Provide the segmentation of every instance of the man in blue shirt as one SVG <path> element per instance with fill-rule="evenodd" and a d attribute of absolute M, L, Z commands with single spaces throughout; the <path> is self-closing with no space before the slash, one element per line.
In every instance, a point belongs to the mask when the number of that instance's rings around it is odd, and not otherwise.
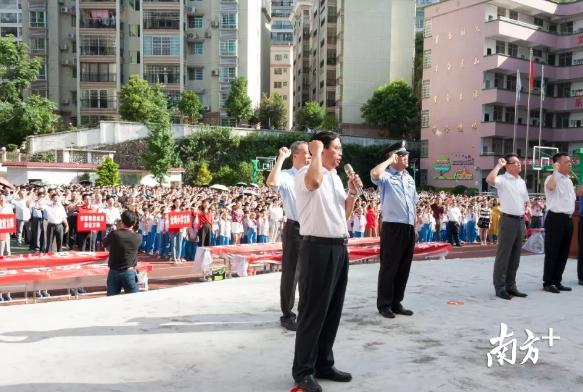
<path fill-rule="evenodd" d="M 411 316 L 413 312 L 403 307 L 401 303 L 403 299 L 412 261 L 416 236 L 415 232 L 416 204 L 418 200 L 414 179 L 407 172 L 409 152 L 405 149 L 405 141 L 394 144 L 385 149 L 385 160 L 370 171 L 372 182 L 379 187 L 382 217 L 382 223 L 380 243 L 380 267 L 378 281 L 377 308 L 380 314 L 386 318 L 394 318 L 396 314 Z"/>
<path fill-rule="evenodd" d="M 291 331 L 297 331 L 296 315 L 292 310 L 294 306 L 296 288 L 298 280 L 297 265 L 298 254 L 301 238 L 299 233 L 300 229 L 298 212 L 296 206 L 296 198 L 294 189 L 295 177 L 299 170 L 311 162 L 307 143 L 303 141 L 296 141 L 289 147 L 281 147 L 275 164 L 267 179 L 266 184 L 279 192 L 282 199 L 284 212 L 287 219 L 282 232 L 282 271 L 280 287 L 280 298 L 282 314 L 280 321 L 284 328 Z M 283 161 L 292 156 L 292 165 L 290 169 L 282 170 Z"/>

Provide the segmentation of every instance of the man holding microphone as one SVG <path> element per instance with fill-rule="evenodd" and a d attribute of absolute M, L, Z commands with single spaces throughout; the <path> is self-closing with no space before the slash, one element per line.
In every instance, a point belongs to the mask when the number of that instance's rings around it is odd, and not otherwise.
<path fill-rule="evenodd" d="M 349 174 L 348 195 L 336 171 L 342 157 L 342 148 L 338 134 L 328 131 L 321 131 L 312 136 L 308 146 L 312 158 L 310 165 L 301 169 L 295 177 L 295 192 L 302 239 L 299 252 L 299 289 L 300 293 L 299 310 L 292 374 L 297 386 L 305 392 L 319 392 L 323 390 L 314 377 L 340 382 L 348 382 L 353 378 L 349 373 L 340 371 L 334 367 L 334 357 L 332 349 L 341 317 L 348 277 L 348 267 L 349 263 L 347 245 L 348 235 L 347 220 L 351 215 L 357 195 L 357 189 L 362 187 L 362 181 L 353 173 Z"/>

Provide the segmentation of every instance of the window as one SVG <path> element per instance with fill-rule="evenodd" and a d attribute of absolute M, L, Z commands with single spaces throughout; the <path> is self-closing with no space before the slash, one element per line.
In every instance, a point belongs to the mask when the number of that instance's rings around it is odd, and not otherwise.
<path fill-rule="evenodd" d="M 503 108 L 500 106 L 494 106 L 493 109 L 493 121 L 498 122 L 502 122 L 503 120 Z"/>
<path fill-rule="evenodd" d="M 424 51 L 423 60 L 423 65 L 425 69 L 430 68 L 431 68 L 432 65 L 431 50 L 426 50 Z"/>
<path fill-rule="evenodd" d="M 427 158 L 428 156 L 428 140 L 421 140 L 420 143 L 420 158 Z"/>
<path fill-rule="evenodd" d="M 425 20 L 424 29 L 424 36 L 425 38 L 433 36 L 432 35 L 432 21 L 430 20 Z"/>
<path fill-rule="evenodd" d="M 274 82 L 274 88 L 279 89 L 277 88 L 282 88 L 283 86 L 282 87 L 282 82 Z"/>
<path fill-rule="evenodd" d="M 144 56 L 180 56 L 180 40 L 178 36 L 156 36 L 144 35 Z"/>
<path fill-rule="evenodd" d="M 223 56 L 237 56 L 237 40 L 235 39 L 231 39 L 227 40 L 222 40 L 220 43 L 220 55 Z"/>
<path fill-rule="evenodd" d="M 81 81 L 88 82 L 115 82 L 117 75 L 116 68 L 116 64 L 110 63 L 80 63 L 81 75 Z"/>
<path fill-rule="evenodd" d="M 160 65 L 146 64 L 144 72 L 144 79 L 151 83 L 170 84 L 180 84 L 180 66 L 176 65 Z"/>
<path fill-rule="evenodd" d="M 189 80 L 203 80 L 203 68 L 201 67 L 197 67 L 195 68 L 188 68 L 188 76 Z"/>
<path fill-rule="evenodd" d="M 508 55 L 512 57 L 518 57 L 518 47 L 516 44 L 508 43 Z"/>
<path fill-rule="evenodd" d="M 132 37 L 140 37 L 140 25 L 138 24 L 129 24 L 129 36 Z"/>
<path fill-rule="evenodd" d="M 19 14 L 15 12 L 3 12 L 1 13 L 0 14 L 0 23 L 20 23 L 19 16 Z"/>
<path fill-rule="evenodd" d="M 35 28 L 44 28 L 46 25 L 46 16 L 44 11 L 31 11 L 29 15 L 30 15 L 30 27 Z"/>
<path fill-rule="evenodd" d="M 81 90 L 81 107 L 88 108 L 109 108 L 113 109 L 116 108 L 115 91 L 105 90 Z"/>
<path fill-rule="evenodd" d="M 540 49 L 533 49 L 533 57 L 542 57 L 542 50 Z"/>
<path fill-rule="evenodd" d="M 506 54 L 506 42 L 502 41 L 496 40 L 496 54 Z"/>
<path fill-rule="evenodd" d="M 561 35 L 562 34 L 569 34 L 573 33 L 573 22 L 571 21 L 572 22 L 563 23 L 559 25 Z"/>
<path fill-rule="evenodd" d="M 495 73 L 494 78 L 494 87 L 497 88 L 503 88 L 504 82 L 504 75 L 500 73 Z"/>
<path fill-rule="evenodd" d="M 282 61 L 283 57 L 281 54 L 276 54 L 274 57 L 275 61 Z"/>
<path fill-rule="evenodd" d="M 45 62 L 41 67 L 38 75 L 37 80 L 46 80 L 47 74 L 47 65 Z"/>
<path fill-rule="evenodd" d="M 430 96 L 430 80 L 423 80 L 422 83 L 422 98 L 429 98 Z"/>
<path fill-rule="evenodd" d="M 425 128 L 429 127 L 429 110 L 423 110 L 421 113 L 421 125 L 424 129 Z"/>
<path fill-rule="evenodd" d="M 512 9 L 509 13 L 509 18 L 513 20 L 518 20 L 518 12 L 516 11 L 512 11 Z"/>
<path fill-rule="evenodd" d="M 282 75 L 283 73 L 283 69 L 281 68 L 274 68 L 274 75 Z"/>
<path fill-rule="evenodd" d="M 130 63 L 133 64 L 140 64 L 140 51 L 131 51 L 129 52 L 130 56 Z"/>
<path fill-rule="evenodd" d="M 559 62 L 559 66 L 567 66 L 572 65 L 572 54 L 570 51 L 569 53 L 565 53 L 559 54 L 558 58 Z"/>
<path fill-rule="evenodd" d="M 179 29 L 180 25 L 180 15 L 179 11 L 148 10 L 144 10 L 144 29 L 171 29 L 175 30 Z"/>
<path fill-rule="evenodd" d="M 192 54 L 197 55 L 202 55 L 204 52 L 204 43 L 202 42 L 194 42 L 192 45 Z"/>
<path fill-rule="evenodd" d="M 224 13 L 226 14 L 221 14 L 221 20 L 220 24 L 221 28 L 230 29 L 236 29 L 237 27 L 237 14 L 233 13 Z"/>
<path fill-rule="evenodd" d="M 46 50 L 46 42 L 45 38 L 31 38 L 30 41 L 30 50 L 33 52 L 40 52 L 44 53 Z"/>
<path fill-rule="evenodd" d="M 221 82 L 229 82 L 234 79 L 236 78 L 236 68 L 234 67 L 221 67 L 219 70 L 219 77 Z"/>
<path fill-rule="evenodd" d="M 516 90 L 516 76 L 510 75 L 508 75 L 507 78 L 506 84 L 506 88 L 509 90 Z"/>
<path fill-rule="evenodd" d="M 102 36 L 97 35 L 93 36 L 84 35 L 81 39 L 80 46 L 80 51 L 81 55 L 92 56 L 115 55 L 116 48 L 115 43 L 115 39 L 110 37 Z"/>
<path fill-rule="evenodd" d="M 544 21 L 543 19 L 538 17 L 534 17 L 534 23 L 536 26 L 543 27 L 544 25 Z"/>
<path fill-rule="evenodd" d="M 193 21 L 193 28 L 203 28 L 203 17 L 201 16 L 194 16 Z"/>
<path fill-rule="evenodd" d="M 500 17 L 505 17 L 506 15 L 506 11 L 507 11 L 506 9 L 502 7 L 498 7 L 497 12 L 498 19 Z"/>

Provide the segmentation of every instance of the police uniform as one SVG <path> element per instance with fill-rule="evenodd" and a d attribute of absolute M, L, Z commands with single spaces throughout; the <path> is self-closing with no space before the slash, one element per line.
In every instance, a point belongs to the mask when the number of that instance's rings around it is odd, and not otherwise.
<path fill-rule="evenodd" d="M 380 242 L 380 267 L 378 279 L 377 307 L 380 313 L 385 315 L 384 311 L 406 314 L 413 313 L 403 309 L 401 303 L 403 299 L 413 257 L 415 241 L 416 204 L 419 198 L 415 187 L 415 181 L 406 170 L 398 171 L 390 165 L 380 176 L 378 180 L 371 179 L 373 183 L 379 187 L 382 216 L 382 226 Z M 394 153 L 401 155 L 408 154 L 403 141 L 392 145 L 385 149 L 385 154 L 390 155 Z"/>

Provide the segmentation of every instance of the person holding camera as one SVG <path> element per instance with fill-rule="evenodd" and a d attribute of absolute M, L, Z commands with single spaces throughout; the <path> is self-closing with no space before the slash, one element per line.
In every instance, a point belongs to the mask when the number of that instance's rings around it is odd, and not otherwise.
<path fill-rule="evenodd" d="M 123 287 L 124 293 L 133 293 L 138 291 L 136 266 L 138 250 L 141 244 L 141 235 L 136 233 L 136 228 L 139 218 L 137 213 L 132 211 L 126 210 L 121 215 L 121 219 L 117 226 L 117 230 L 110 232 L 103 241 L 103 245 L 109 252 L 109 258 L 108 265 L 110 269 L 107 278 L 107 296 L 118 295 Z"/>

